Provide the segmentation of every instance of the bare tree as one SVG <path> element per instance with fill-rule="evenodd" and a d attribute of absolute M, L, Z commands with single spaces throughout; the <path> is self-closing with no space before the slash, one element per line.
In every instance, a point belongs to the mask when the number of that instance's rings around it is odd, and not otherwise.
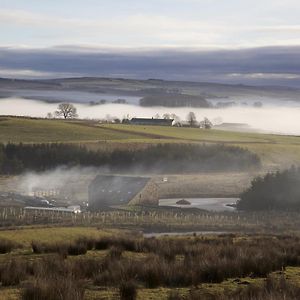
<path fill-rule="evenodd" d="M 122 123 L 125 124 L 129 124 L 130 123 L 130 119 L 131 119 L 129 114 L 125 115 L 124 115 L 122 119 Z"/>
<path fill-rule="evenodd" d="M 78 116 L 76 107 L 72 104 L 68 103 L 62 103 L 58 105 L 58 108 L 56 112 L 54 113 L 58 116 L 62 116 L 65 118 L 63 119 L 76 118 Z"/>
<path fill-rule="evenodd" d="M 207 118 L 205 117 L 203 121 L 200 122 L 200 128 L 207 129 L 211 129 L 213 125 L 211 121 Z"/>
<path fill-rule="evenodd" d="M 176 122 L 180 122 L 180 117 L 177 115 L 173 113 L 171 115 L 171 119 L 172 119 Z"/>
<path fill-rule="evenodd" d="M 171 117 L 169 113 L 165 113 L 164 115 L 163 113 L 163 119 L 171 119 Z"/>
<path fill-rule="evenodd" d="M 194 112 L 189 112 L 187 116 L 187 122 L 189 123 L 190 127 L 194 127 L 196 125 L 197 121 L 196 117 Z"/>
<path fill-rule="evenodd" d="M 48 112 L 46 116 L 47 119 L 52 119 L 53 118 L 53 114 L 50 112 Z"/>

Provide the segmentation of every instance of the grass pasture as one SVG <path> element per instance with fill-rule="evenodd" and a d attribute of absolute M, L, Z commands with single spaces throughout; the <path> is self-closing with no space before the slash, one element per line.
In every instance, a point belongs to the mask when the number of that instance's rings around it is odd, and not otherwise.
<path fill-rule="evenodd" d="M 101 128 L 108 128 L 117 131 L 130 132 L 138 134 L 149 135 L 155 135 L 166 138 L 172 138 L 181 140 L 203 142 L 213 142 L 234 144 L 235 143 L 273 144 L 293 144 L 300 145 L 300 138 L 292 136 L 287 136 L 267 134 L 254 133 L 238 132 L 218 130 L 202 130 L 198 128 L 178 127 L 156 126 L 127 125 L 120 124 L 109 124 L 105 125 L 100 125 Z"/>
<path fill-rule="evenodd" d="M 67 121 L 61 120 L 32 119 L 28 118 L 9 117 L 0 117 L 0 142 L 5 143 L 9 142 L 18 143 L 40 143 L 55 142 L 78 143 L 86 146 L 90 149 L 108 151 L 116 149 L 132 149 L 148 147 L 148 145 L 160 143 L 221 143 L 243 147 L 248 149 L 258 154 L 267 170 L 274 169 L 281 167 L 288 167 L 293 164 L 298 164 L 300 160 L 300 137 L 294 136 L 287 136 L 267 134 L 234 132 L 215 130 L 201 130 L 197 128 L 186 128 L 151 126 L 143 126 L 116 124 L 100 124 L 94 121 L 78 120 Z"/>
<path fill-rule="evenodd" d="M 12 230 L 4 230 L 0 231 L 0 238 L 9 240 L 13 242 L 21 243 L 25 247 L 30 247 L 30 245 L 33 240 L 37 240 L 41 242 L 48 243 L 71 242 L 76 239 L 80 237 L 99 238 L 104 236 L 108 236 L 113 234 L 117 234 L 120 230 L 99 230 L 95 227 L 51 227 L 47 228 L 43 227 L 36 227 L 28 228 L 15 228 Z"/>
<path fill-rule="evenodd" d="M 266 170 L 272 170 L 282 168 L 287 168 L 294 164 L 299 164 L 300 160 L 300 137 L 296 136 L 287 136 L 270 134 L 235 132 L 216 130 L 201 130 L 197 128 L 181 128 L 171 127 L 149 126 L 115 125 L 109 125 L 101 125 L 105 128 L 110 128 L 119 132 L 123 131 L 127 133 L 130 129 L 130 132 L 140 134 L 149 134 L 160 135 L 162 139 L 171 138 L 170 142 L 207 143 L 219 143 L 238 146 L 244 148 L 246 148 L 259 155 Z"/>
<path fill-rule="evenodd" d="M 135 133 L 129 134 L 124 134 L 116 131 L 112 131 L 108 129 L 94 126 L 93 123 L 87 122 L 79 122 L 59 120 L 54 120 L 19 118 L 13 117 L 15 118 L 0 118 L 0 142 L 5 143 L 9 142 L 16 143 L 22 142 L 25 143 L 37 143 L 60 142 L 72 142 L 95 141 L 108 141 L 112 140 L 135 139 L 144 138 L 140 135 Z"/>

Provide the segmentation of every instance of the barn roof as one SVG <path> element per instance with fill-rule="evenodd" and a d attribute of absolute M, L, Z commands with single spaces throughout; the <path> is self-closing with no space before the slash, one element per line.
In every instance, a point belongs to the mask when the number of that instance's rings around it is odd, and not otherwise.
<path fill-rule="evenodd" d="M 130 122 L 133 123 L 148 124 L 152 124 L 156 125 L 158 124 L 171 125 L 174 120 L 172 119 L 163 119 L 145 118 L 132 118 Z"/>
<path fill-rule="evenodd" d="M 149 181 L 151 179 L 147 177 L 129 176 L 107 175 L 98 175 L 91 183 L 89 187 L 89 207 L 96 209 L 100 207 L 107 206 L 115 205 L 126 204 L 136 196 L 146 185 Z"/>

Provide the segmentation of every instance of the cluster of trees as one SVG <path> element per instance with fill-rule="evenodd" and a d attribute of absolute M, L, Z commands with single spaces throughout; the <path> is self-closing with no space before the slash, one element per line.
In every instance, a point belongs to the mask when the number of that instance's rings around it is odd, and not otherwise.
<path fill-rule="evenodd" d="M 198 122 L 197 118 L 194 112 L 193 113 L 192 111 L 188 113 L 186 117 L 186 122 L 182 121 L 179 116 L 173 113 L 172 114 L 166 113 L 161 116 L 158 114 L 155 115 L 154 118 L 157 119 L 161 118 L 166 119 L 173 119 L 174 121 L 174 125 L 179 127 L 184 126 L 195 127 L 199 127 L 205 129 L 210 129 L 213 127 L 213 123 L 207 118 L 205 117 L 202 121 Z"/>
<path fill-rule="evenodd" d="M 223 102 L 225 101 L 219 101 L 221 102 L 217 102 L 214 107 L 217 108 L 227 108 L 239 106 L 248 106 L 248 103 L 246 102 L 241 102 L 241 103 L 233 101 L 229 101 Z M 256 108 L 260 108 L 263 107 L 263 103 L 259 101 L 257 101 L 253 103 L 252 106 Z"/>
<path fill-rule="evenodd" d="M 289 169 L 281 172 L 269 173 L 263 177 L 258 177 L 253 180 L 250 188 L 241 194 L 241 198 L 236 207 L 241 210 L 249 210 L 253 211 L 266 210 L 300 210 L 300 168 L 293 167 Z"/>
<path fill-rule="evenodd" d="M 68 103 L 60 103 L 57 109 L 54 114 L 50 113 L 47 114 L 47 118 L 62 117 L 65 119 L 72 119 L 78 117 L 77 111 L 76 107 L 72 104 Z M 205 117 L 202 121 L 198 122 L 196 116 L 194 112 L 189 112 L 186 118 L 187 125 L 191 127 L 198 127 L 206 129 L 211 129 L 213 125 L 209 119 Z M 172 114 L 166 113 L 161 116 L 157 114 L 153 117 L 157 119 L 161 118 L 168 119 L 173 119 L 176 126 L 183 126 L 186 124 L 181 121 L 180 117 L 173 113 Z M 118 118 L 112 117 L 107 115 L 103 121 L 109 123 L 109 122 L 118 123 L 130 123 L 130 119 L 128 115 L 122 118 L 122 120 Z M 114 102 L 117 103 L 123 103 L 121 102 Z M 119 99 L 120 101 L 123 99 Z"/>
<path fill-rule="evenodd" d="M 197 107 L 206 108 L 211 107 L 211 104 L 202 96 L 196 96 L 180 94 L 171 93 L 167 93 L 165 94 L 154 95 L 143 97 L 140 101 L 140 105 L 143 106 L 149 107 L 154 106 L 175 107 Z"/>
<path fill-rule="evenodd" d="M 127 104 L 127 100 L 126 99 L 122 99 L 120 98 L 110 102 L 104 99 L 102 99 L 98 101 L 90 101 L 89 104 L 90 106 L 103 105 L 108 103 L 117 104 Z"/>
<path fill-rule="evenodd" d="M 151 118 L 156 119 L 165 119 L 170 120 L 170 119 L 174 120 L 173 125 L 177 127 L 193 127 L 197 128 L 210 129 L 213 127 L 213 123 L 207 118 L 205 117 L 202 121 L 198 121 L 196 116 L 194 112 L 189 112 L 186 117 L 186 120 L 182 120 L 179 116 L 174 113 L 165 113 L 161 115 L 157 113 Z M 125 117 L 124 115 L 122 119 L 108 115 L 106 115 L 104 119 L 101 120 L 102 123 L 110 123 L 121 124 L 119 123 L 126 124 L 130 124 L 131 117 L 127 114 Z"/>
<path fill-rule="evenodd" d="M 187 121 L 189 126 L 192 127 L 199 127 L 205 129 L 211 129 L 213 127 L 213 123 L 207 118 L 205 117 L 202 121 L 198 122 L 196 116 L 194 112 L 189 112 L 187 116 Z"/>
<path fill-rule="evenodd" d="M 15 174 L 27 170 L 32 170 L 41 171 L 57 167 L 62 165 L 71 166 L 76 165 L 106 167 L 112 170 L 123 171 L 149 171 L 158 173 L 169 172 L 176 172 L 180 173 L 185 172 L 212 171 L 239 170 L 246 170 L 260 167 L 260 160 L 258 156 L 247 150 L 237 147 L 220 145 L 172 144 L 160 144 L 149 147 L 145 149 L 127 150 L 115 150 L 111 152 L 91 151 L 82 146 L 67 144 L 2 144 L 0 147 L 0 172 L 3 174 Z"/>

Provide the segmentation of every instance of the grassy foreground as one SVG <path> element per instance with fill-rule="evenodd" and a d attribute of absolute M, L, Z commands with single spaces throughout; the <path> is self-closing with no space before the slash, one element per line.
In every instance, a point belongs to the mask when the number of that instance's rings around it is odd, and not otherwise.
<path fill-rule="evenodd" d="M 208 299 L 213 300 L 222 299 L 226 300 L 275 299 L 299 299 L 300 285 L 299 238 L 285 235 L 224 235 L 148 238 L 144 238 L 138 233 L 119 230 L 101 230 L 88 227 L 50 228 L 20 228 L 18 234 L 11 230 L 0 231 L 1 250 L 0 259 L 0 299 L 45 299 L 83 300 L 100 299 L 128 299 L 147 300 L 156 299 L 169 300 Z M 8 242 L 12 243 L 10 249 Z"/>
<path fill-rule="evenodd" d="M 30 245 L 33 240 L 37 240 L 41 242 L 48 243 L 71 242 L 79 237 L 83 237 L 98 238 L 118 233 L 118 230 L 99 230 L 94 227 L 51 227 L 47 228 L 43 227 L 27 227 L 22 228 L 14 228 L 14 230 L 4 230 L 0 231 L 0 239 L 5 239 L 22 244 L 25 247 L 30 247 Z"/>

